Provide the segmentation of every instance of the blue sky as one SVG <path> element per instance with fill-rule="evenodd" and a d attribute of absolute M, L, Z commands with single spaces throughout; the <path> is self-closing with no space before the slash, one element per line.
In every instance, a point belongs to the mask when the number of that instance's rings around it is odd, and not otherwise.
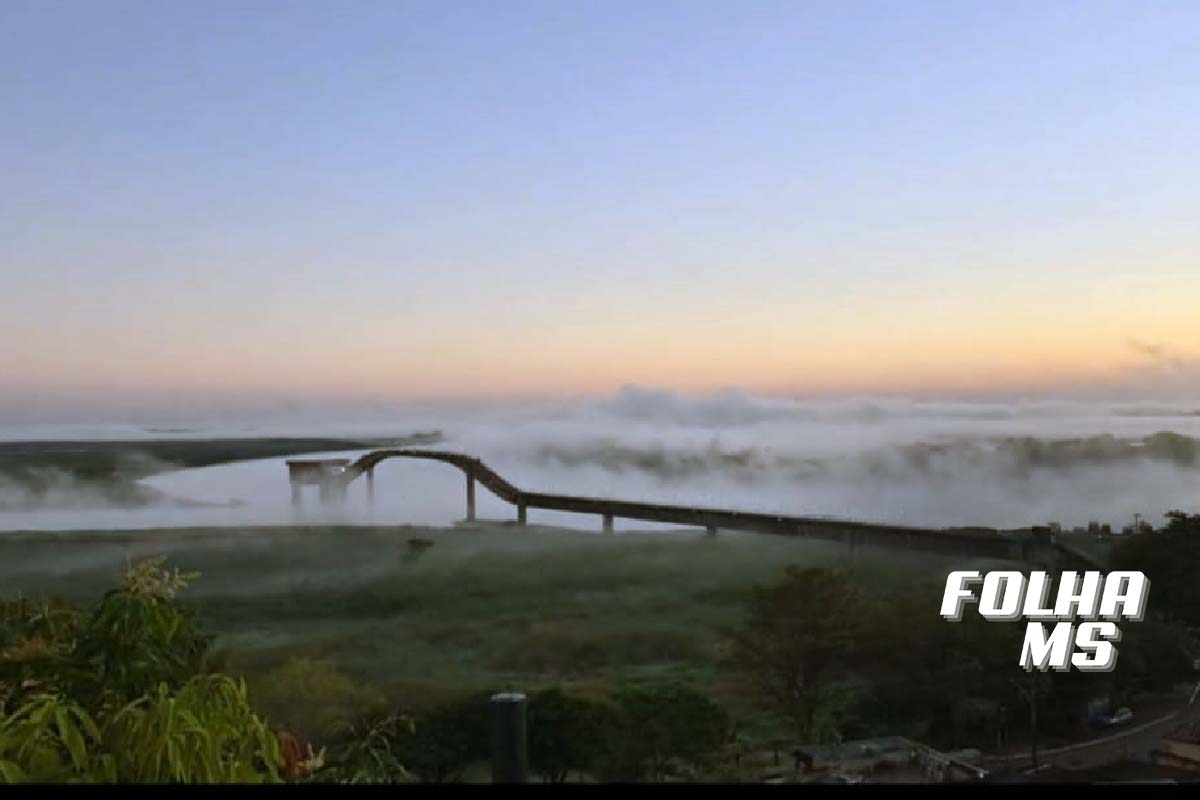
<path fill-rule="evenodd" d="M 734 385 L 779 391 L 997 387 L 1098 381 L 1139 363 L 1129 337 L 1156 343 L 1185 359 L 1199 355 L 1200 212 L 1200 6 L 1191 2 L 838 2 L 246 3 L 6 2 L 0 8 L 0 269 L 0 336 L 22 345 L 0 354 L 0 373 L 12 397 L 92 391 L 421 395 L 598 392 L 628 381 L 695 389 Z"/>

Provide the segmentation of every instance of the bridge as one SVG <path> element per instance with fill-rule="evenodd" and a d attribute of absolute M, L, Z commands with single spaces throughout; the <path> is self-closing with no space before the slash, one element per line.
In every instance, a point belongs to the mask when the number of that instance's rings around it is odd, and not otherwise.
<path fill-rule="evenodd" d="M 294 501 L 299 502 L 299 486 L 317 481 L 323 502 L 344 498 L 348 486 L 359 477 L 365 477 L 369 499 L 374 501 L 374 469 L 391 457 L 439 461 L 459 468 L 466 476 L 466 521 L 476 520 L 476 482 L 516 508 L 518 525 L 526 525 L 529 509 L 598 515 L 604 532 L 612 533 L 615 518 L 703 527 L 712 535 L 721 529 L 830 541 L 847 545 L 853 555 L 860 547 L 878 547 L 1030 563 L 1057 569 L 1068 563 L 1074 568 L 1093 569 L 1101 567 L 1092 557 L 1066 545 L 1047 529 L 1036 529 L 1003 531 L 989 528 L 923 528 L 815 517 L 795 516 L 524 491 L 508 481 L 476 457 L 454 452 L 412 449 L 387 449 L 370 452 L 349 464 L 343 460 L 288 461 Z"/>

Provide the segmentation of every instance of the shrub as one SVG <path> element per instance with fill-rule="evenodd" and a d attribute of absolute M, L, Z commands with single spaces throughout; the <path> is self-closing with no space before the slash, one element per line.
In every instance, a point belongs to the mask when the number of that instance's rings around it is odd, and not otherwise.
<path fill-rule="evenodd" d="M 660 782 L 672 776 L 703 771 L 711 766 L 712 759 L 731 736 L 731 723 L 725 711 L 705 694 L 679 683 L 659 686 L 628 688 L 616 694 L 618 716 L 613 738 L 609 742 L 609 754 L 604 775 L 606 779 L 623 781 L 646 780 Z"/>
<path fill-rule="evenodd" d="M 33 695 L 62 689 L 69 669 L 82 617 L 77 609 L 60 601 L 36 602 L 27 598 L 20 598 L 14 601 L 0 602 L 0 715 L 23 704 L 24 700 Z"/>
<path fill-rule="evenodd" d="M 161 683 L 175 689 L 200 671 L 211 640 L 196 628 L 191 612 L 180 606 L 174 599 L 190 577 L 161 569 L 162 559 L 150 559 L 133 565 L 126 571 L 124 588 L 107 593 L 92 615 L 82 624 L 72 658 L 78 668 L 76 695 L 86 702 L 108 694 L 117 702 L 125 702 L 156 690 Z"/>
<path fill-rule="evenodd" d="M 0 724 L 0 778 L 5 782 L 180 782 L 278 782 L 282 760 L 277 738 L 249 707 L 244 685 L 226 676 L 211 675 L 192 678 L 175 694 L 164 683 L 153 693 L 136 700 L 110 716 L 97 719 L 75 702 L 60 695 L 45 694 L 35 697 Z"/>
<path fill-rule="evenodd" d="M 530 767 L 551 783 L 565 782 L 571 772 L 587 772 L 600 764 L 606 751 L 606 745 L 613 737 L 617 721 L 615 710 L 606 705 L 564 694 L 560 689 L 554 688 L 536 694 L 530 699 L 528 711 L 528 739 Z"/>
<path fill-rule="evenodd" d="M 411 730 L 398 737 L 396 751 L 402 763 L 419 776 L 422 781 L 436 783 L 457 780 L 469 765 L 490 756 L 487 694 L 470 696 L 459 701 L 444 705 L 422 714 L 415 719 Z"/>
<path fill-rule="evenodd" d="M 106 733 L 117 762 L 117 780 L 124 782 L 221 782 L 260 783 L 279 782 L 283 761 L 278 738 L 253 711 L 248 701 L 245 683 L 223 675 L 202 675 L 190 679 L 175 693 L 162 683 L 156 691 L 129 704 L 113 717 Z"/>
<path fill-rule="evenodd" d="M 220 674 L 199 674 L 209 641 L 194 625 L 190 613 L 176 604 L 176 596 L 190 577 L 163 569 L 161 558 L 129 566 L 122 589 L 108 593 L 87 618 L 70 608 L 21 600 L 0 605 L 0 754 L 0 782 L 275 782 L 283 766 L 279 739 L 249 705 L 245 684 Z"/>
<path fill-rule="evenodd" d="M 734 660 L 753 678 L 765 703 L 790 719 L 799 738 L 836 736 L 836 720 L 829 718 L 830 681 L 833 676 L 846 672 L 861 656 L 867 607 L 857 585 L 845 570 L 788 567 L 782 580 L 754 589 L 743 628 L 731 633 Z"/>
<path fill-rule="evenodd" d="M 100 780 L 116 780 L 116 763 L 112 753 L 100 753 L 101 732 L 90 715 L 78 705 L 56 694 L 41 694 L 33 697 L 0 723 L 0 783 L 18 783 L 39 781 L 61 783 Z"/>
<path fill-rule="evenodd" d="M 398 753 L 399 742 L 414 733 L 413 723 L 407 717 L 389 716 L 367 725 L 356 726 L 351 729 L 348 741 L 330 760 L 327 766 L 316 774 L 316 781 L 352 784 L 382 784 L 410 782 L 414 776 L 403 764 Z"/>
<path fill-rule="evenodd" d="M 364 720 L 378 717 L 386 705 L 386 700 L 381 691 L 365 685 L 340 671 L 333 661 L 300 657 L 291 659 L 251 681 L 251 694 L 255 707 L 277 725 L 307 741 L 328 742 L 347 736 L 352 726 Z"/>

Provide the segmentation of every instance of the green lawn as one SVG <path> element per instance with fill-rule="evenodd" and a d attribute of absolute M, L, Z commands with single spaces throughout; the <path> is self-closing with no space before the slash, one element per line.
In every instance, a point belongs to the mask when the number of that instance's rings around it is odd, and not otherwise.
<path fill-rule="evenodd" d="M 752 534 L 723 533 L 713 538 L 696 531 L 602 535 L 531 526 L 522 530 L 502 523 L 448 529 L 385 527 L 208 529 L 81 533 L 0 534 L 0 595 L 60 595 L 86 602 L 114 585 L 127 559 L 164 554 L 180 569 L 202 573 L 183 597 L 197 611 L 205 628 L 215 633 L 227 668 L 256 680 L 295 656 L 329 659 L 361 685 L 374 687 L 394 705 L 420 706 L 466 689 L 509 687 L 528 690 L 559 682 L 582 692 L 608 689 L 614 682 L 666 676 L 690 678 L 734 709 L 748 709 L 746 687 L 721 666 L 722 628 L 739 623 L 751 587 L 779 576 L 788 564 L 848 564 L 848 552 L 838 545 Z M 854 564 L 878 593 L 918 580 L 931 580 L 934 603 L 941 593 L 937 583 L 946 570 L 965 566 L 928 555 L 863 550 Z M 417 536 L 436 544 L 415 556 L 407 541 Z"/>

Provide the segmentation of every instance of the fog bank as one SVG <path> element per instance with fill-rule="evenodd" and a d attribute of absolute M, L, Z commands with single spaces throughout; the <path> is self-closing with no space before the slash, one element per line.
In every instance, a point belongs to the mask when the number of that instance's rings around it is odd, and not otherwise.
<path fill-rule="evenodd" d="M 194 422 L 183 435 L 399 436 L 414 430 L 443 430 L 443 448 L 476 454 L 519 487 L 532 490 L 935 526 L 974 525 L 1016 527 L 1055 521 L 1069 527 L 1099 520 L 1122 528 L 1137 514 L 1156 522 L 1170 508 L 1196 509 L 1200 495 L 1200 403 L 1122 400 L 938 401 L 895 398 L 789 399 L 731 390 L 699 396 L 628 386 L 607 397 L 530 404 L 478 404 L 447 407 L 383 408 L 370 415 L 337 414 Z M 446 524 L 463 516 L 463 476 L 447 465 L 397 460 L 378 468 L 376 506 L 367 508 L 364 485 L 354 485 L 344 508 L 320 508 L 312 495 L 298 511 L 291 506 L 283 459 L 267 460 L 169 473 L 146 480 L 144 485 L 178 499 L 235 505 L 219 508 L 158 507 L 134 511 L 115 509 L 1 514 L 2 529 L 351 522 Z M 513 510 L 481 489 L 478 512 L 484 517 L 513 518 Z M 597 528 L 599 522 L 582 516 L 532 513 L 531 521 Z M 164 437 L 160 427 L 123 424 L 122 437 L 140 429 L 148 437 Z"/>

